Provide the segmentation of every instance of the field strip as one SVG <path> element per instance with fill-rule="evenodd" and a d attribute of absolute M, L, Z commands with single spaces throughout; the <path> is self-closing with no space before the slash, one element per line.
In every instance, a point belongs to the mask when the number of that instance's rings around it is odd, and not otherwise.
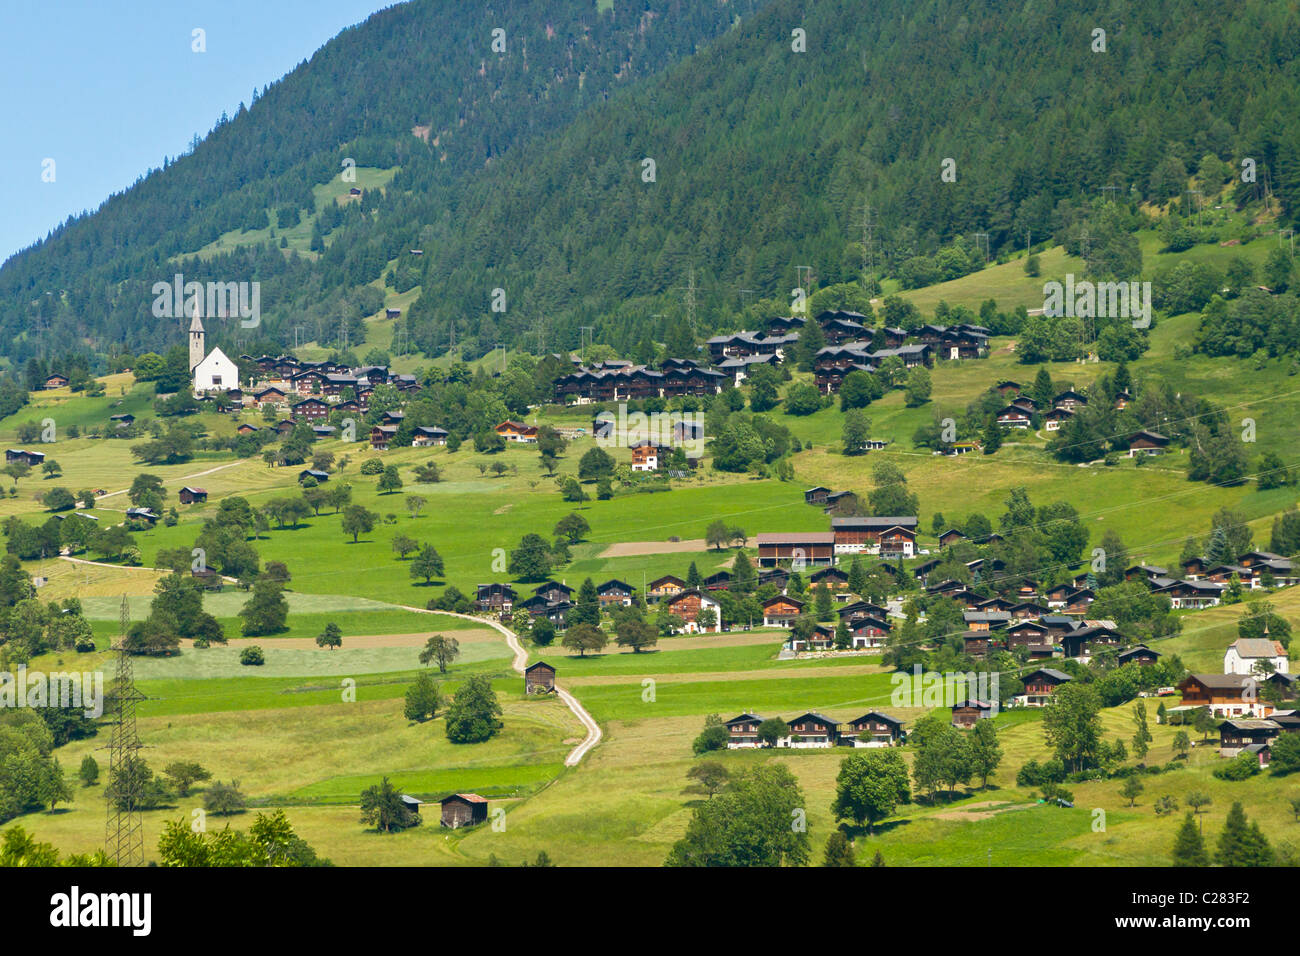
<path fill-rule="evenodd" d="M 703 539 L 689 539 L 678 541 L 615 542 L 609 545 L 598 557 L 602 558 L 630 557 L 655 554 L 694 552 L 708 551 L 707 542 Z"/>
<path fill-rule="evenodd" d="M 196 473 L 168 480 L 173 481 L 186 482 L 193 479 L 198 478 L 244 463 L 250 459 L 238 459 L 238 460 L 219 465 Z M 97 497 L 97 501 L 107 497 L 111 497 L 127 493 L 131 489 L 120 489 Z"/>
<path fill-rule="evenodd" d="M 613 685 L 638 685 L 641 680 L 648 678 L 664 684 L 678 684 L 708 682 L 726 682 L 760 680 L 782 680 L 802 678 L 813 676 L 807 668 L 775 668 L 763 670 L 704 672 L 677 672 L 657 673 L 650 667 L 643 673 L 591 674 L 570 678 L 572 684 L 586 686 Z M 848 665 L 816 669 L 817 676 L 850 677 L 879 675 L 890 673 L 887 669 L 879 665 Z"/>
<path fill-rule="evenodd" d="M 569 754 L 564 761 L 566 766 L 577 766 L 585 754 L 601 740 L 602 732 L 598 724 L 576 699 L 557 684 L 555 688 L 556 693 L 587 730 L 587 736 Z M 446 611 L 433 611 L 425 608 L 397 605 L 403 609 L 422 613 L 441 614 L 487 624 L 502 634 L 513 653 L 512 668 L 522 675 L 527 665 L 527 653 L 514 633 L 504 626 L 495 621 L 469 615 Z"/>

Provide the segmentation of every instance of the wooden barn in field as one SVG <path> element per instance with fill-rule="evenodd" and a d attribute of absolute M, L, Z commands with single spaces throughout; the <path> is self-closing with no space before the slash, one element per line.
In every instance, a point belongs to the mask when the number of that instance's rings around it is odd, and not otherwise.
<path fill-rule="evenodd" d="M 473 793 L 455 793 L 440 801 L 441 809 L 440 821 L 442 826 L 452 828 L 471 826 L 486 822 L 488 811 L 488 802 L 486 798 Z"/>
<path fill-rule="evenodd" d="M 555 689 L 555 667 L 539 660 L 525 669 L 525 691 L 527 695 L 542 693 L 553 693 Z"/>
<path fill-rule="evenodd" d="M 188 486 L 183 486 L 178 493 L 178 500 L 183 504 L 189 504 L 206 502 L 208 493 L 205 489 Z"/>

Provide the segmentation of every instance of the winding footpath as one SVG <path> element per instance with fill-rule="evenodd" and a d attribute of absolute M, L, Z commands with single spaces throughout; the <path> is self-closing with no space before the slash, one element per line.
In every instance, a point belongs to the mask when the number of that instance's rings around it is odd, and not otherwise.
<path fill-rule="evenodd" d="M 564 762 L 566 766 L 577 766 L 585 754 L 602 739 L 603 734 L 598 724 L 575 697 L 557 684 L 555 688 L 556 693 L 586 729 L 586 737 L 569 753 Z M 411 612 L 442 615 L 461 618 L 492 627 L 503 635 L 513 655 L 512 668 L 522 676 L 527 666 L 528 654 L 513 632 L 497 621 L 476 616 L 447 611 L 438 611 L 406 605 L 391 605 Z M 75 564 L 120 569 L 126 566 L 131 570 L 152 571 L 161 571 L 165 569 L 104 563 L 63 555 L 60 559 Z M 233 583 L 235 579 L 222 578 Z"/>
<path fill-rule="evenodd" d="M 598 724 L 573 695 L 556 684 L 555 690 L 557 695 L 584 726 L 587 736 L 569 753 L 564 762 L 566 766 L 577 766 L 581 760 L 602 738 L 602 732 Z M 412 606 L 396 605 L 404 609 L 421 613 L 438 614 L 461 618 L 490 626 L 502 634 L 513 654 L 512 668 L 522 675 L 527 665 L 528 654 L 513 632 L 497 621 L 476 616 L 446 611 L 436 611 Z"/>

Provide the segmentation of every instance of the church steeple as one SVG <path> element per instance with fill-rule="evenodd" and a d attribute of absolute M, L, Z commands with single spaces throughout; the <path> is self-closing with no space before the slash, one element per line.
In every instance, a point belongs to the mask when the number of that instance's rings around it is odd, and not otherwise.
<path fill-rule="evenodd" d="M 205 358 L 205 336 L 204 327 L 201 320 L 198 300 L 196 296 L 192 321 L 189 330 L 189 363 L 191 372 Z"/>

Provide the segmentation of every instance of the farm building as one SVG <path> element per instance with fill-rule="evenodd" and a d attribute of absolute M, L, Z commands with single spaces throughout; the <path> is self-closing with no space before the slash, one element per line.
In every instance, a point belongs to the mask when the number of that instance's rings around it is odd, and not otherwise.
<path fill-rule="evenodd" d="M 797 569 L 803 566 L 821 566 L 834 564 L 835 532 L 804 532 L 800 533 L 767 533 L 757 535 L 756 541 L 759 553 L 758 563 L 760 567 L 772 567 L 783 562 L 788 562 Z"/>
<path fill-rule="evenodd" d="M 952 726 L 962 729 L 967 729 L 973 727 L 979 719 L 988 719 L 994 716 L 992 705 L 975 699 L 968 699 L 952 705 Z"/>
<path fill-rule="evenodd" d="M 183 504 L 189 504 L 206 502 L 208 494 L 205 489 L 188 486 L 184 486 L 178 492 L 178 500 Z"/>
<path fill-rule="evenodd" d="M 457 793 L 449 796 L 440 801 L 441 809 L 440 825 L 453 829 L 480 824 L 487 820 L 488 802 L 486 798 L 473 793 Z"/>
<path fill-rule="evenodd" d="M 525 669 L 525 692 L 529 695 L 540 693 L 550 693 L 555 691 L 555 667 L 539 660 Z"/>

